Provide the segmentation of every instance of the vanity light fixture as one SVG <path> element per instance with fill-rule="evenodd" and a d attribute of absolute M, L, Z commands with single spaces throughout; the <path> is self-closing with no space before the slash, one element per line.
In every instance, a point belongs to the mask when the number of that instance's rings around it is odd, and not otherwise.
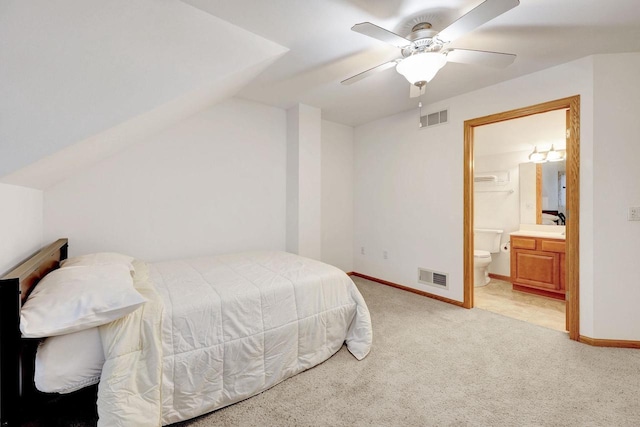
<path fill-rule="evenodd" d="M 547 161 L 545 153 L 539 152 L 538 153 L 537 146 L 534 146 L 534 150 L 533 151 L 529 156 L 529 160 L 534 163 L 542 163 Z"/>
<path fill-rule="evenodd" d="M 539 152 L 536 145 L 534 146 L 534 150 L 528 157 L 530 162 L 536 163 L 553 162 L 558 162 L 564 160 L 566 156 L 566 150 L 556 150 L 553 143 L 549 151 L 545 151 Z"/>
<path fill-rule="evenodd" d="M 546 156 L 546 161 L 552 162 L 556 162 L 561 161 L 564 159 L 564 152 L 555 150 L 554 146 L 552 143 L 551 148 L 547 153 Z"/>

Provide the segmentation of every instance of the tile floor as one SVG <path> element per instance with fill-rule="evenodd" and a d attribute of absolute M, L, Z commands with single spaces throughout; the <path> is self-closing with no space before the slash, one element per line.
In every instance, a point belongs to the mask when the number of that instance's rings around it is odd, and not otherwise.
<path fill-rule="evenodd" d="M 565 331 L 565 302 L 548 298 L 516 291 L 513 291 L 511 283 L 493 278 L 487 286 L 474 288 L 474 299 L 475 307 L 525 321 L 559 331 Z"/>

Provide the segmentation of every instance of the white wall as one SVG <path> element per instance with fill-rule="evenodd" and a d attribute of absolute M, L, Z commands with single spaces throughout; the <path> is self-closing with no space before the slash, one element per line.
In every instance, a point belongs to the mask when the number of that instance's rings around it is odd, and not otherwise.
<path fill-rule="evenodd" d="M 0 199 L 2 207 L 0 211 L 0 277 L 8 272 L 14 267 L 41 248 L 43 240 L 43 223 L 42 212 L 43 196 L 42 191 L 12 185 L 0 184 Z"/>
<path fill-rule="evenodd" d="M 346 272 L 353 271 L 353 175 L 354 153 L 354 128 L 324 120 L 322 124 L 322 244 L 322 261 L 334 265 Z"/>
<path fill-rule="evenodd" d="M 593 274 L 589 271 L 593 258 L 593 242 L 590 238 L 593 228 L 593 181 L 587 176 L 592 172 L 593 130 L 593 58 L 585 58 L 576 61 L 426 106 L 422 111 L 430 112 L 449 107 L 450 123 L 426 129 L 417 128 L 417 111 L 410 111 L 360 126 L 355 129 L 355 196 L 354 267 L 355 271 L 429 292 L 459 301 L 463 299 L 463 121 L 470 119 L 574 95 L 581 94 L 581 197 L 580 278 L 581 294 L 593 295 Z M 450 274 L 449 290 L 417 284 L 417 267 L 423 267 Z M 581 298 L 581 331 L 585 336 L 593 332 L 593 309 L 588 298 Z M 388 249 L 389 259 L 384 261 L 381 253 Z M 360 246 L 365 246 L 365 256 L 360 253 Z"/>
<path fill-rule="evenodd" d="M 474 161 L 475 173 L 498 171 L 505 171 L 509 173 L 510 181 L 505 185 L 495 185 L 491 186 L 480 183 L 475 183 L 474 202 L 474 228 L 503 229 L 502 242 L 510 241 L 509 233 L 516 231 L 520 228 L 520 205 L 519 164 L 527 161 L 528 152 L 514 152 L 480 156 L 475 156 Z M 506 276 L 510 276 L 510 252 L 492 253 L 492 261 L 489 267 L 490 273 Z M 483 139 L 479 131 L 474 137 L 474 144 L 482 143 Z M 478 130 L 483 130 L 481 126 Z"/>
<path fill-rule="evenodd" d="M 321 258 L 322 223 L 321 216 L 321 143 L 321 110 L 301 103 L 287 110 L 287 180 L 286 187 L 287 218 L 286 245 L 287 251 L 317 260 Z"/>
<path fill-rule="evenodd" d="M 519 168 L 520 201 L 520 224 L 537 224 L 537 164 L 533 163 L 522 163 Z"/>
<path fill-rule="evenodd" d="M 446 138 L 451 125 L 443 125 L 419 130 L 416 110 L 360 126 L 355 128 L 354 241 L 354 271 L 455 299 L 462 298 L 462 141 L 459 146 Z M 417 283 L 417 272 L 419 267 L 450 274 L 450 290 L 444 291 Z M 450 119 L 456 125 L 455 111 L 452 107 Z M 459 188 L 459 195 L 453 192 Z M 385 250 L 389 256 L 384 259 Z"/>
<path fill-rule="evenodd" d="M 70 251 L 72 255 L 104 250 L 120 251 L 148 261 L 254 249 L 285 249 L 286 160 L 286 118 L 283 110 L 233 98 L 210 108 L 84 171 L 45 191 L 44 196 L 45 240 L 50 241 L 62 236 L 70 237 Z"/>
<path fill-rule="evenodd" d="M 626 219 L 629 206 L 640 206 L 640 144 L 638 140 L 640 133 L 640 86 L 637 79 L 640 74 L 640 54 L 634 54 L 606 55 L 595 56 L 594 65 L 594 116 L 595 120 L 593 178 L 594 188 L 593 213 L 594 219 L 593 236 L 594 258 L 585 262 L 593 262 L 594 291 L 593 295 L 594 317 L 594 337 L 616 339 L 640 340 L 640 311 L 637 306 L 640 299 L 640 264 L 637 257 L 640 252 L 640 222 L 630 222 Z"/>

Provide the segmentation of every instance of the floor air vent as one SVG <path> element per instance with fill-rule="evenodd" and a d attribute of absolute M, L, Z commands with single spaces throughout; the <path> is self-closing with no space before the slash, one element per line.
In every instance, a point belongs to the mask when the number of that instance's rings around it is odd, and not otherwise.
<path fill-rule="evenodd" d="M 436 286 L 443 288 L 448 289 L 448 274 L 433 271 L 419 268 L 418 271 L 419 273 L 418 282 L 424 284 Z"/>
<path fill-rule="evenodd" d="M 425 115 L 420 118 L 422 128 L 433 126 L 440 124 L 447 123 L 448 121 L 448 110 L 444 110 L 436 112 Z"/>

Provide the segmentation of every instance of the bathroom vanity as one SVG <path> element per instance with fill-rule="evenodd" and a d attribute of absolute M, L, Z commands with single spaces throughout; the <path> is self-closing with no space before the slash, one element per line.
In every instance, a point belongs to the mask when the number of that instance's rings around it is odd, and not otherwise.
<path fill-rule="evenodd" d="M 559 233 L 550 233 L 530 231 L 518 231 L 510 234 L 511 250 L 511 281 L 514 290 L 541 295 L 561 300 L 565 300 L 565 242 L 564 235 Z"/>

